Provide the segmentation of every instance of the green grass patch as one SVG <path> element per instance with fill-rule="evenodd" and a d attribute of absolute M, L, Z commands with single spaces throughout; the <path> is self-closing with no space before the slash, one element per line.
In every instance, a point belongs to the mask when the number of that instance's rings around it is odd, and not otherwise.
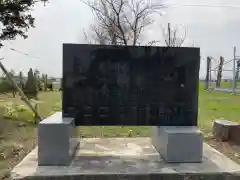
<path fill-rule="evenodd" d="M 207 92 L 203 90 L 203 84 L 200 84 L 199 93 L 199 103 L 198 122 L 201 129 L 206 131 L 210 131 L 212 127 L 213 120 L 218 119 L 225 119 L 232 120 L 238 122 L 240 122 L 239 111 L 240 113 L 240 94 L 232 95 L 234 94 L 223 92 L 218 92 L 214 91 L 210 92 Z"/>
<path fill-rule="evenodd" d="M 221 81 L 220 87 L 223 88 L 232 88 L 232 82 L 229 82 Z M 216 82 L 211 82 L 210 85 L 210 87 L 216 87 Z M 235 87 L 240 88 L 240 83 L 238 80 L 237 85 L 237 86 Z"/>

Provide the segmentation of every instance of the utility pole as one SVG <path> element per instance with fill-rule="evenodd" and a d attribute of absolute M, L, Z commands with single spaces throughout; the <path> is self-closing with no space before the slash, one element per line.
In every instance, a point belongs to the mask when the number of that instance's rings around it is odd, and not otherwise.
<path fill-rule="evenodd" d="M 232 86 L 232 91 L 235 95 L 236 83 L 235 75 L 236 73 L 236 69 L 235 65 L 236 61 L 236 48 L 234 45 L 234 50 L 233 65 L 233 71 Z"/>
<path fill-rule="evenodd" d="M 171 46 L 171 32 L 170 23 L 168 23 L 168 35 L 169 41 L 168 39 L 169 43 L 168 46 L 172 47 Z"/>
<path fill-rule="evenodd" d="M 40 122 L 41 118 L 37 111 L 32 105 L 21 89 L 19 88 L 16 82 L 14 82 L 14 81 L 4 66 L 0 60 L 0 67 L 2 70 L 6 75 L 8 79 L 16 89 L 19 93 L 23 100 L 26 104 L 34 113 L 36 118 L 37 118 Z M 1 60 L 4 58 L 0 59 Z"/>
<path fill-rule="evenodd" d="M 206 73 L 205 86 L 205 90 L 208 90 L 209 88 L 210 75 L 211 71 L 211 59 L 208 55 L 207 60 L 207 66 Z"/>

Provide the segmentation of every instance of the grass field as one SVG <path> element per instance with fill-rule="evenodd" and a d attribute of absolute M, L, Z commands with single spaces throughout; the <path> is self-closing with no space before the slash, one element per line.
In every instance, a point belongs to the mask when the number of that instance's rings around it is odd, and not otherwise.
<path fill-rule="evenodd" d="M 232 88 L 232 82 L 227 82 L 221 81 L 221 83 L 220 87 L 223 88 Z M 210 87 L 215 87 L 216 86 L 216 82 L 212 82 L 211 84 L 210 82 Z M 236 88 L 240 88 L 240 81 L 238 81 L 236 87 Z"/>
<path fill-rule="evenodd" d="M 4 105 L 13 102 L 16 104 L 23 104 L 19 97 L 14 99 L 3 95 L 5 96 L 0 96 L 0 167 L 0 179 L 5 175 L 7 179 L 8 171 L 24 156 L 36 145 L 36 136 L 37 130 L 36 125 L 31 124 L 32 114 L 21 111 L 13 118 L 9 119 L 3 116 L 4 112 Z M 240 118 L 239 114 L 240 110 L 240 94 L 234 95 L 228 93 L 218 92 L 204 92 L 202 83 L 200 84 L 199 93 L 199 114 L 198 118 L 199 126 L 204 133 L 206 141 L 230 157 L 239 162 L 240 162 L 239 147 L 224 143 L 219 143 L 210 138 L 209 139 L 213 120 L 216 119 L 226 119 L 235 121 L 240 123 Z M 150 136 L 150 127 L 112 127 L 106 126 L 104 127 L 83 127 L 79 129 L 79 135 L 82 137 L 97 137 L 101 136 L 108 137 L 125 136 L 123 137 Z M 48 92 L 39 94 L 39 111 L 42 117 L 46 117 L 53 112 L 61 109 L 61 92 Z"/>

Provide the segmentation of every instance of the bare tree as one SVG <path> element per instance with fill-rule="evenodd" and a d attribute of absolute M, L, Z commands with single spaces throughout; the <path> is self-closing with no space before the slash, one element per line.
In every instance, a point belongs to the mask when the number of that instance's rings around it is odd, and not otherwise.
<path fill-rule="evenodd" d="M 160 14 L 159 10 L 165 7 L 161 2 L 153 3 L 149 1 L 143 0 L 100 0 L 96 1 L 88 0 L 80 0 L 91 8 L 95 16 L 96 20 L 95 24 L 91 26 L 91 30 L 93 33 L 93 38 L 97 43 L 104 44 L 111 44 L 132 45 L 136 45 L 140 43 L 140 37 L 144 29 L 148 26 L 153 23 L 152 14 L 156 13 Z"/>
<path fill-rule="evenodd" d="M 166 45 L 166 46 L 173 47 L 178 47 L 182 46 L 186 38 L 186 29 L 182 26 L 177 26 L 173 28 L 172 29 L 169 22 L 168 25 L 167 30 L 164 28 L 162 28 L 162 30 L 164 41 Z M 180 33 L 181 27 L 183 30 L 182 34 Z"/>

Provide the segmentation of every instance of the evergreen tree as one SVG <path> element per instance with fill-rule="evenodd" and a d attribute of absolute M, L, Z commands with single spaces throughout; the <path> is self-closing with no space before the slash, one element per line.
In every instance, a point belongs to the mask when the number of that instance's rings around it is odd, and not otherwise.
<path fill-rule="evenodd" d="M 44 87 L 44 91 L 46 92 L 48 87 L 47 76 L 47 74 L 42 74 L 42 80 Z"/>
<path fill-rule="evenodd" d="M 28 73 L 28 77 L 27 81 L 25 85 L 24 92 L 26 96 L 30 99 L 37 99 L 37 95 L 38 93 L 36 81 L 34 75 L 32 68 L 31 67 Z"/>
<path fill-rule="evenodd" d="M 34 74 L 35 79 L 38 92 L 39 91 L 41 91 L 42 87 L 41 88 L 42 83 L 41 85 L 40 75 L 40 71 L 37 69 L 35 69 Z"/>

